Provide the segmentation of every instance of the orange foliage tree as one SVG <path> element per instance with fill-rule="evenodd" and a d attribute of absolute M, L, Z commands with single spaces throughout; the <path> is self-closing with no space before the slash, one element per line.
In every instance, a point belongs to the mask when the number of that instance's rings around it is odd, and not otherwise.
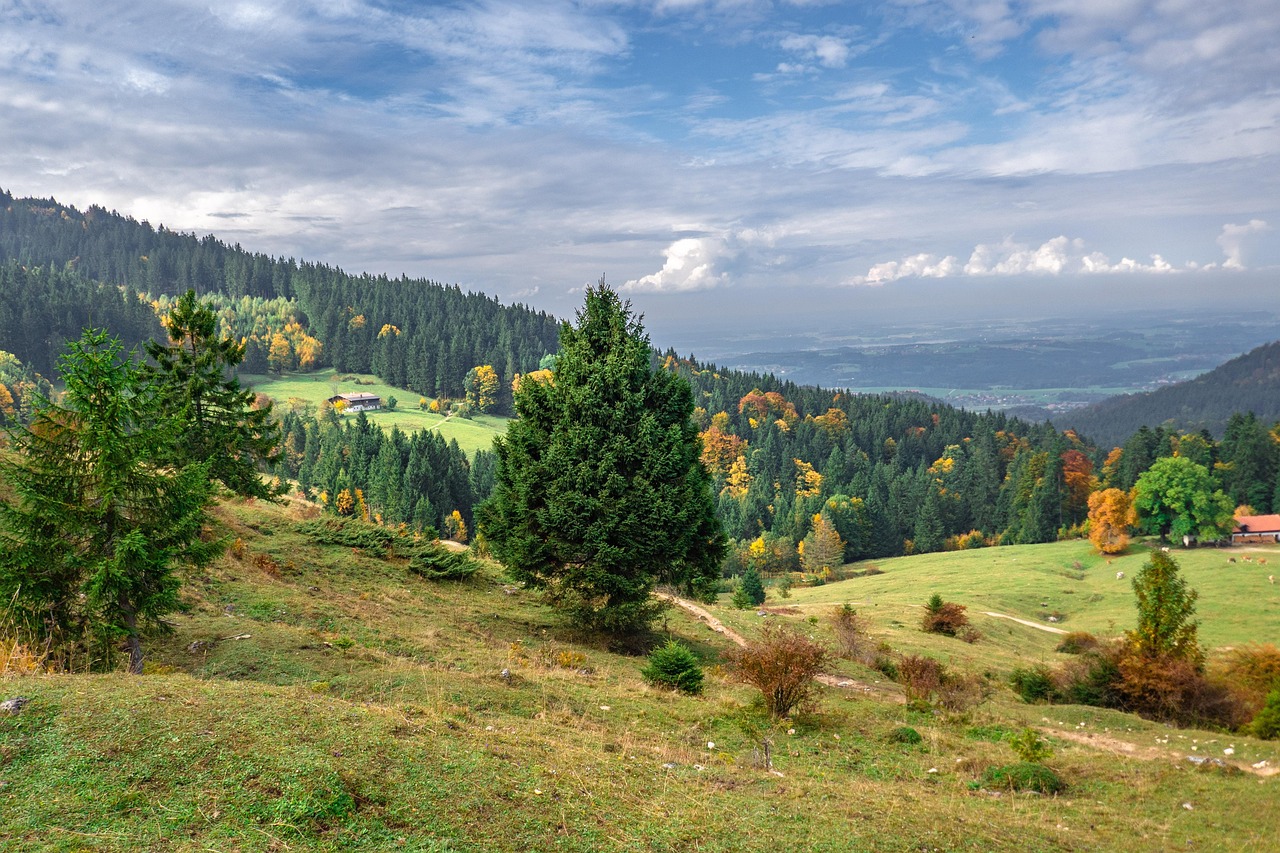
<path fill-rule="evenodd" d="M 1137 520 L 1130 495 L 1123 490 L 1111 488 L 1089 494 L 1088 500 L 1090 528 L 1089 539 L 1099 551 L 1105 554 L 1115 554 L 1123 552 L 1129 544 L 1129 529 Z"/>

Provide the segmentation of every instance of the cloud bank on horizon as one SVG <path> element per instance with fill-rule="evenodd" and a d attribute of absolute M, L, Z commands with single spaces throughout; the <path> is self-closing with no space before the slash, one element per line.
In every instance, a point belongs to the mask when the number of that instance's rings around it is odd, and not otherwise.
<path fill-rule="evenodd" d="M 1208 4 L 1195 0 L 895 0 L 856 4 L 813 0 L 377 0 L 239 0 L 211 5 L 201 0 L 0 0 L 0 185 L 14 193 L 110 207 L 182 230 L 209 232 L 252 249 L 336 263 L 349 269 L 426 276 L 564 311 L 575 291 L 604 271 L 624 289 L 660 301 L 717 288 L 770 292 L 889 284 L 902 279 L 1037 275 L 1047 279 L 1125 272 L 1129 285 L 1157 287 L 1171 274 L 1219 276 L 1280 266 L 1272 224 L 1280 218 L 1280 7 L 1271 0 Z"/>

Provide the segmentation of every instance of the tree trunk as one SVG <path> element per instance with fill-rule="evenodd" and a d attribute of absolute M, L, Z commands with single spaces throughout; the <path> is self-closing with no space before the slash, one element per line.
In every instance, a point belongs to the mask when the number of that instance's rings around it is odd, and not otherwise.
<path fill-rule="evenodd" d="M 124 607 L 123 621 L 128 631 L 126 644 L 129 654 L 129 673 L 136 675 L 142 674 L 144 658 L 138 630 L 136 613 L 130 608 Z"/>

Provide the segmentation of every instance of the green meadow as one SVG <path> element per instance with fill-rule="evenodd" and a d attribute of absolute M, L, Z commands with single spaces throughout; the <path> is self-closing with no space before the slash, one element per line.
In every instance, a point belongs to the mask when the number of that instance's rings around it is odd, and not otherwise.
<path fill-rule="evenodd" d="M 288 373 L 280 376 L 251 374 L 241 374 L 242 385 L 269 396 L 282 408 L 288 407 L 291 400 L 299 400 L 314 407 L 318 411 L 321 402 L 340 393 L 372 393 L 380 395 L 384 401 L 393 396 L 398 400 L 395 411 L 380 410 L 366 413 L 372 422 L 386 430 L 397 427 L 406 432 L 428 429 L 437 431 L 447 439 L 454 439 L 469 456 L 480 450 L 491 450 L 493 438 L 505 434 L 507 418 L 490 415 L 476 415 L 470 418 L 446 417 L 419 409 L 420 395 L 408 390 L 388 385 L 371 374 L 339 374 L 331 368 L 309 373 Z"/>
<path fill-rule="evenodd" d="M 902 651 L 928 651 L 988 680 L 986 700 L 964 711 L 909 710 L 888 682 L 871 692 L 823 686 L 812 710 L 774 725 L 762 718 L 755 690 L 734 682 L 724 660 L 731 641 L 679 608 L 660 621 L 655 642 L 669 635 L 686 643 L 708 668 L 705 694 L 688 697 L 652 687 L 639 676 L 644 657 L 568 627 L 535 594 L 512 585 L 492 563 L 464 582 L 426 582 L 383 553 L 318 545 L 297 529 L 316 507 L 228 501 L 216 509 L 218 532 L 236 544 L 212 566 L 188 577 L 171 634 L 150 641 L 145 675 L 40 674 L 2 679 L 0 693 L 31 700 L 19 715 L 0 715 L 0 849 L 20 851 L 745 851 L 1059 851 L 1272 850 L 1280 827 L 1275 808 L 1279 778 L 1251 768 L 1280 765 L 1280 745 L 1222 732 L 1177 730 L 1117 712 L 1077 706 L 1024 705 L 1002 679 L 1019 660 L 1060 660 L 1052 634 L 1003 620 L 976 617 L 985 636 L 974 644 L 919 632 L 919 604 L 934 591 L 968 606 L 1040 621 L 1045 609 L 1062 609 L 1065 629 L 1123 630 L 1132 618 L 1126 583 L 1113 575 L 1137 569 L 1141 553 L 1107 566 L 1079 542 L 916 557 L 878 562 L 884 574 L 794 591 L 789 599 L 770 599 L 770 617 L 710 604 L 711 614 L 749 635 L 774 618 L 823 638 L 826 610 L 848 600 L 870 617 L 872 637 Z M 1274 598 L 1244 585 L 1257 566 L 1228 566 L 1224 552 L 1179 554 L 1201 597 L 1202 632 L 1212 645 L 1274 638 Z M 1005 739 L 1031 725 L 1054 749 L 1048 763 L 1069 786 L 1057 797 L 983 789 L 982 771 L 1017 760 Z M 871 682 L 879 673 L 839 661 L 831 670 Z M 904 724 L 921 733 L 920 743 L 896 743 L 892 733 Z M 1196 767 L 1186 755 L 1228 756 L 1227 762 Z M 760 758 L 767 739 L 773 767 Z"/>

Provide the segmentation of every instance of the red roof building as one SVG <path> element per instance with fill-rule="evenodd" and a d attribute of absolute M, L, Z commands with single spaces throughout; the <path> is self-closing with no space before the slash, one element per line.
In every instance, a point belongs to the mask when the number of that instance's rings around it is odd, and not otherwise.
<path fill-rule="evenodd" d="M 1280 543 L 1280 514 L 1272 514 L 1257 516 L 1236 516 L 1236 526 L 1232 533 L 1231 540 L 1233 544 L 1246 543 Z"/>

